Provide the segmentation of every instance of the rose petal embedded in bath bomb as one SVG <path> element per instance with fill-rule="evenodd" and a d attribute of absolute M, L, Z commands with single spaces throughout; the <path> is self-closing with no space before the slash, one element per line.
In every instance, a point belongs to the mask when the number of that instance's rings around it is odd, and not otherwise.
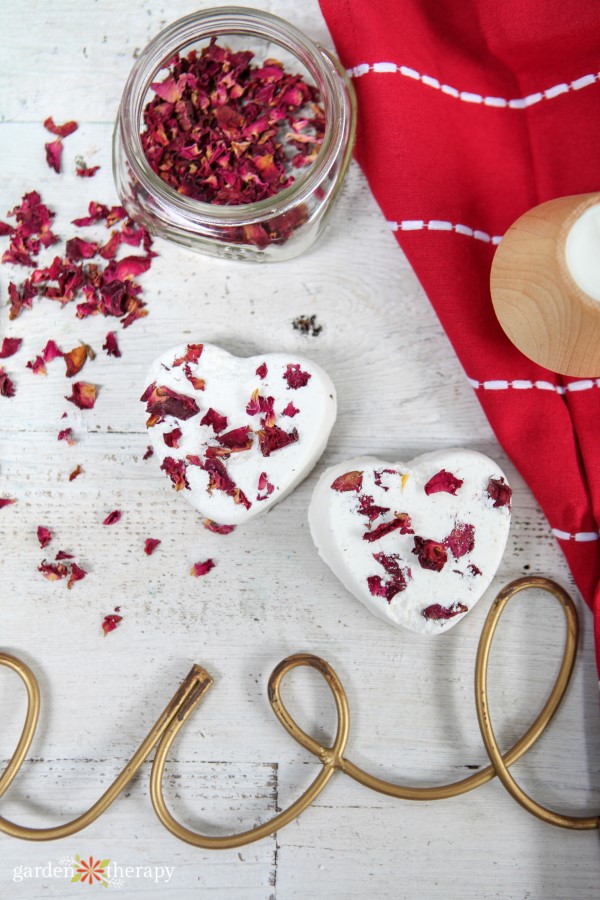
<path fill-rule="evenodd" d="M 309 510 L 310 532 L 322 558 L 346 588 L 374 614 L 395 627 L 404 628 L 417 633 L 438 634 L 449 630 L 472 608 L 490 584 L 504 552 L 510 525 L 510 488 L 503 473 L 494 461 L 475 451 L 455 449 L 425 454 L 408 463 L 393 464 L 369 457 L 354 458 L 326 470 L 314 490 Z M 427 490 L 441 471 L 450 489 Z M 356 491 L 343 486 L 350 483 L 360 485 Z"/>
<path fill-rule="evenodd" d="M 294 354 L 275 353 L 240 359 L 215 345 L 195 343 L 172 348 L 154 362 L 146 379 L 142 400 L 146 405 L 147 425 L 159 465 L 179 492 L 209 521 L 230 526 L 242 523 L 264 512 L 289 493 L 307 476 L 323 452 L 336 417 L 336 391 L 328 375 L 312 361 Z M 290 421 L 290 373 L 302 373 L 294 379 L 294 418 Z M 175 443 L 170 439 L 174 432 L 178 435 Z"/>

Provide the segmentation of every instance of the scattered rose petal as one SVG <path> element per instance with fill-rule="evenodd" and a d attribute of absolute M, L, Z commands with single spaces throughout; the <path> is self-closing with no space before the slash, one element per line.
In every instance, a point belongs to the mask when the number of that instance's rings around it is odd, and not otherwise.
<path fill-rule="evenodd" d="M 253 439 L 253 433 L 249 426 L 242 426 L 225 433 L 217 436 L 218 443 L 229 452 L 234 453 L 245 451 L 249 449 L 252 445 Z"/>
<path fill-rule="evenodd" d="M 215 565 L 213 559 L 208 559 L 201 563 L 195 563 L 192 567 L 190 571 L 190 575 L 197 577 L 203 576 L 213 569 Z"/>
<path fill-rule="evenodd" d="M 37 535 L 40 545 L 42 549 L 48 545 L 52 539 L 52 533 L 47 527 L 43 526 L 38 526 L 37 531 Z"/>
<path fill-rule="evenodd" d="M 60 138 L 55 139 L 57 140 L 45 144 L 46 156 L 46 160 L 49 167 L 53 169 L 56 173 L 60 173 L 61 169 L 61 158 L 63 146 Z"/>
<path fill-rule="evenodd" d="M 68 560 L 73 559 L 73 555 L 61 550 L 57 553 L 55 558 L 57 561 L 64 560 Z"/>
<path fill-rule="evenodd" d="M 170 478 L 176 491 L 185 488 L 189 490 L 189 484 L 187 480 L 186 473 L 187 464 L 185 460 L 177 460 L 168 456 L 163 461 L 160 467 Z"/>
<path fill-rule="evenodd" d="M 363 533 L 363 539 L 369 542 L 373 542 L 397 530 L 402 534 L 414 534 L 410 517 L 407 513 L 395 513 L 394 518 L 390 522 L 382 523 L 374 529 Z"/>
<path fill-rule="evenodd" d="M 223 535 L 229 534 L 235 530 L 236 526 L 234 525 L 222 525 L 217 523 L 212 520 L 205 518 L 202 523 L 204 527 L 209 531 L 215 533 Z"/>
<path fill-rule="evenodd" d="M 89 167 L 85 164 L 76 166 L 76 175 L 79 177 L 88 178 L 93 177 L 100 168 L 100 165 Z"/>
<path fill-rule="evenodd" d="M 68 573 L 67 567 L 62 562 L 54 563 L 49 563 L 44 561 L 39 565 L 38 569 L 48 581 L 54 581 L 60 580 L 66 577 Z"/>
<path fill-rule="evenodd" d="M 77 382 L 72 384 L 72 394 L 70 397 L 64 396 L 68 401 L 74 403 L 79 409 L 90 409 L 94 407 L 96 400 L 96 385 L 83 382 Z"/>
<path fill-rule="evenodd" d="M 10 377 L 6 373 L 3 367 L 0 366 L 0 396 L 9 397 L 7 398 L 13 397 L 15 393 L 15 389 L 14 384 Z"/>
<path fill-rule="evenodd" d="M 457 523 L 443 543 L 450 551 L 455 559 L 462 557 L 473 550 L 475 545 L 474 528 L 472 524 Z"/>
<path fill-rule="evenodd" d="M 114 614 L 110 614 L 105 616 L 102 624 L 102 629 L 105 637 L 109 633 L 116 629 L 123 619 L 123 617 L 119 615 Z"/>
<path fill-rule="evenodd" d="M 481 575 L 482 573 L 480 569 L 476 566 L 474 564 L 470 564 L 467 568 L 467 570 L 472 576 Z"/>
<path fill-rule="evenodd" d="M 11 338 L 5 337 L 2 342 L 2 346 L 0 350 L 0 359 L 5 359 L 14 355 L 19 349 L 22 343 L 22 338 Z"/>
<path fill-rule="evenodd" d="M 122 513 L 120 510 L 115 510 L 110 512 L 102 523 L 103 525 L 108 526 L 112 525 L 116 523 L 121 519 Z"/>
<path fill-rule="evenodd" d="M 69 578 L 67 584 L 67 588 L 70 590 L 75 582 L 83 579 L 87 574 L 87 572 L 81 568 L 74 562 L 71 565 L 71 570 Z"/>
<path fill-rule="evenodd" d="M 124 258 L 117 262 L 114 272 L 116 280 L 123 281 L 137 277 L 145 272 L 150 268 L 151 262 L 151 257 L 135 256 L 130 256 Z"/>
<path fill-rule="evenodd" d="M 425 494 L 430 495 L 439 492 L 446 492 L 455 495 L 458 488 L 462 487 L 463 481 L 444 469 L 442 469 L 431 478 L 424 487 Z"/>
<path fill-rule="evenodd" d="M 511 505 L 512 490 L 502 477 L 499 479 L 490 478 L 487 487 L 487 495 L 493 502 L 493 508 L 499 508 L 507 506 L 510 511 Z"/>
<path fill-rule="evenodd" d="M 73 446 L 77 443 L 73 435 L 72 429 L 73 428 L 69 427 L 60 431 L 57 438 L 59 441 L 63 440 L 67 442 L 69 446 Z"/>
<path fill-rule="evenodd" d="M 468 607 L 457 601 L 449 607 L 445 607 L 439 604 L 433 604 L 422 610 L 423 617 L 430 620 L 447 620 L 457 615 L 468 611 Z"/>
<path fill-rule="evenodd" d="M 184 374 L 188 380 L 196 390 L 205 390 L 205 380 L 201 378 L 194 375 L 191 371 L 190 365 L 186 364 L 184 367 Z"/>
<path fill-rule="evenodd" d="M 301 411 L 292 404 L 291 400 L 282 412 L 282 415 L 293 418 L 297 414 Z"/>
<path fill-rule="evenodd" d="M 212 427 L 215 433 L 218 434 L 226 428 L 228 423 L 227 417 L 221 415 L 212 408 L 210 407 L 200 422 L 200 425 L 206 425 Z"/>
<path fill-rule="evenodd" d="M 98 253 L 98 244 L 94 242 L 86 241 L 78 237 L 74 237 L 66 242 L 65 252 L 68 259 L 75 262 L 92 258 Z"/>
<path fill-rule="evenodd" d="M 372 496 L 363 494 L 358 497 L 358 501 L 359 501 L 357 509 L 358 514 L 365 516 L 372 522 L 380 516 L 391 510 L 388 508 L 376 505 Z"/>
<path fill-rule="evenodd" d="M 419 536 L 415 536 L 414 541 L 414 547 L 412 551 L 417 557 L 422 568 L 434 571 L 441 571 L 447 561 L 447 551 L 445 546 L 441 543 L 428 539 L 424 539 Z"/>
<path fill-rule="evenodd" d="M 60 125 L 55 124 L 52 117 L 50 116 L 43 123 L 46 129 L 53 134 L 63 138 L 68 136 L 75 132 L 78 128 L 78 123 L 72 120 Z"/>
<path fill-rule="evenodd" d="M 109 356 L 117 357 L 121 357 L 121 353 L 116 338 L 115 333 L 111 331 L 107 333 L 102 349 L 106 351 Z"/>
<path fill-rule="evenodd" d="M 70 378 L 79 373 L 87 360 L 95 358 L 95 353 L 89 345 L 85 344 L 81 344 L 69 352 L 63 354 L 66 365 L 66 376 Z"/>
<path fill-rule="evenodd" d="M 148 445 L 146 450 L 143 456 L 143 460 L 146 460 L 153 456 L 154 452 L 154 447 L 153 449 L 152 445 Z"/>
<path fill-rule="evenodd" d="M 263 379 L 267 376 L 268 372 L 268 369 L 265 361 L 262 364 L 257 367 L 256 371 L 256 375 Z"/>
<path fill-rule="evenodd" d="M 75 469 L 71 472 L 69 476 L 69 480 L 70 482 L 74 480 L 81 474 L 83 470 L 81 466 L 81 465 L 78 464 Z"/>
<path fill-rule="evenodd" d="M 32 370 L 33 374 L 47 376 L 47 370 L 42 356 L 38 355 L 33 361 L 28 361 L 25 367 Z"/>
<path fill-rule="evenodd" d="M 181 429 L 176 428 L 169 432 L 163 434 L 163 440 L 167 446 L 173 449 L 177 449 L 179 446 L 179 441 L 182 435 Z"/>
<path fill-rule="evenodd" d="M 331 489 L 340 492 L 355 491 L 359 492 L 362 488 L 363 472 L 356 470 L 338 476 L 331 485 Z"/>
<path fill-rule="evenodd" d="M 62 352 L 53 340 L 49 340 L 46 345 L 42 352 L 42 356 L 43 360 L 47 363 L 52 362 L 55 358 L 64 356 Z"/>
<path fill-rule="evenodd" d="M 296 390 L 306 385 L 311 377 L 312 377 L 310 373 L 301 370 L 300 364 L 288 364 L 287 368 L 282 377 L 288 382 L 288 388 Z"/>
<path fill-rule="evenodd" d="M 189 363 L 197 364 L 203 351 L 203 344 L 188 344 L 184 355 L 173 360 L 173 367 L 177 367 L 186 362 Z"/>
<path fill-rule="evenodd" d="M 260 449 L 263 456 L 268 457 L 274 452 L 282 449 L 297 441 L 299 437 L 298 431 L 295 427 L 291 432 L 287 432 L 275 424 L 269 427 L 265 423 L 264 427 L 257 432 L 259 439 Z"/>
<path fill-rule="evenodd" d="M 0 221 L 0 237 L 6 236 L 14 233 L 15 229 L 8 223 Z"/>
<path fill-rule="evenodd" d="M 146 411 L 151 414 L 147 422 L 147 427 L 151 427 L 164 420 L 165 415 L 171 415 L 179 419 L 186 420 L 200 412 L 199 407 L 193 398 L 178 393 L 164 386 L 157 386 L 154 381 L 146 390 L 140 399 L 147 402 Z"/>
<path fill-rule="evenodd" d="M 161 543 L 160 539 L 147 538 L 145 541 L 144 550 L 145 554 L 149 556 L 152 555 L 155 550 Z"/>
<path fill-rule="evenodd" d="M 9 505 L 15 504 L 18 500 L 11 498 L 0 498 L 0 509 L 1 509 Z"/>

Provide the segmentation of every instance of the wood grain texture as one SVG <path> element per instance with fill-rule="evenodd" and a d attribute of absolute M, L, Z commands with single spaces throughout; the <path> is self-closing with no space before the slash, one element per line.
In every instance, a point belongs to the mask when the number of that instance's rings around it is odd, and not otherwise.
<path fill-rule="evenodd" d="M 319 765 L 291 741 L 268 708 L 265 683 L 274 664 L 290 653 L 310 650 L 333 664 L 346 686 L 353 716 L 348 756 L 377 774 L 415 784 L 457 779 L 485 761 L 471 692 L 477 638 L 495 590 L 517 575 L 540 571 L 576 592 L 559 549 L 534 499 L 498 445 L 431 308 L 354 164 L 327 234 L 311 254 L 278 266 L 253 267 L 210 260 L 157 240 L 158 259 L 142 281 L 151 314 L 118 335 L 123 357 L 111 360 L 99 349 L 113 319 L 80 320 L 46 300 L 9 324 L 5 305 L 0 310 L 0 333 L 24 338 L 24 347 L 5 366 L 17 383 L 17 396 L 0 402 L 0 496 L 15 496 L 18 503 L 1 511 L 2 648 L 24 657 L 41 681 L 43 710 L 30 759 L 1 806 L 2 814 L 30 824 L 61 821 L 92 804 L 122 766 L 195 660 L 208 668 L 216 681 L 176 744 L 167 780 L 167 801 L 188 825 L 220 833 L 253 825 L 289 803 L 308 783 Z M 80 888 L 41 878 L 14 884 L 13 869 L 75 854 L 108 857 L 124 865 L 175 865 L 169 885 L 134 880 L 123 891 L 140 898 L 210 896 L 224 900 L 311 898 L 523 898 L 587 900 L 596 895 L 600 874 L 597 834 L 562 833 L 528 817 L 495 782 L 470 795 L 439 804 L 407 804 L 376 795 L 338 775 L 313 808 L 279 835 L 241 850 L 210 854 L 179 843 L 159 825 L 150 808 L 147 765 L 124 796 L 88 831 L 69 840 L 39 846 L 0 838 L 0 896 L 36 898 L 75 894 Z M 508 548 L 492 588 L 462 624 L 437 642 L 390 630 L 347 594 L 314 552 L 305 517 L 311 490 L 324 466 L 365 451 L 404 461 L 426 450 L 463 445 L 496 457 L 514 487 L 514 517 Z M 281 350 L 306 353 L 328 370 L 338 388 L 340 413 L 325 455 L 311 476 L 281 506 L 226 538 L 205 532 L 192 508 L 174 493 L 153 459 L 141 459 L 148 443 L 139 396 L 152 358 L 185 339 L 214 341 L 239 354 Z M 129 4 L 37 1 L 3 8 L 0 149 L 0 217 L 34 186 L 57 212 L 56 231 L 64 237 L 91 199 L 116 202 L 110 171 L 110 139 L 116 105 L 134 55 L 168 20 L 198 8 L 198 2 Z M 581 656 L 569 694 L 549 733 L 518 766 L 519 778 L 540 800 L 572 812 L 600 808 L 600 728 L 591 618 L 577 596 L 582 615 Z M 497 733 L 505 746 L 526 729 L 545 697 L 562 644 L 561 612 L 533 593 L 510 608 L 493 650 L 491 701 Z M 51 337 L 67 349 L 84 339 L 100 353 L 81 373 L 100 387 L 97 406 L 87 414 L 68 409 L 79 443 L 70 448 L 56 440 L 70 387 L 58 360 L 41 379 L 24 367 Z M 319 738 L 333 733 L 334 714 L 327 688 L 312 674 L 296 671 L 284 687 L 285 702 Z M 39 523 L 54 530 L 49 550 L 68 549 L 90 573 L 71 590 L 44 580 L 36 569 L 43 556 L 34 532 Z M 25 701 L 14 674 L 0 670 L 0 764 L 10 756 L 20 730 Z M 56 121 L 79 118 L 81 129 L 65 141 L 63 176 L 45 166 L 43 119 L 52 113 Z M 317 4 L 278 0 L 267 6 L 330 45 Z M 325 328 L 317 338 L 304 337 L 291 327 L 295 316 L 314 313 Z M 78 153 L 102 169 L 85 182 L 71 174 Z M 203 580 L 188 577 L 190 563 L 212 555 L 217 567 Z M 104 640 L 99 623 L 120 604 L 124 623 Z M 100 522 L 115 507 L 124 511 L 119 524 L 107 529 Z M 150 559 L 142 551 L 146 536 L 163 542 Z M 0 267 L 0 297 L 4 305 L 9 271 Z M 84 473 L 71 483 L 67 475 L 79 463 Z"/>
<path fill-rule="evenodd" d="M 510 227 L 497 248 L 492 265 L 490 284 L 492 300 L 498 320 L 509 339 L 529 358 L 552 371 L 576 377 L 596 377 L 600 375 L 600 306 L 577 285 L 569 271 L 565 257 L 565 242 L 570 229 L 583 212 L 600 201 L 599 192 L 558 198 L 538 205 L 524 214 Z"/>

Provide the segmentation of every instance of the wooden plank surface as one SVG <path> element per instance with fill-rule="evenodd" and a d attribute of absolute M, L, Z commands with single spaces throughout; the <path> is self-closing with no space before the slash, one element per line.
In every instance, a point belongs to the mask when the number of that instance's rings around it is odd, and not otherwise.
<path fill-rule="evenodd" d="M 195 660 L 212 672 L 214 685 L 178 740 L 166 782 L 170 806 L 189 826 L 216 833 L 247 828 L 285 806 L 306 787 L 319 765 L 285 735 L 267 706 L 266 681 L 274 665 L 290 652 L 316 652 L 334 665 L 346 686 L 353 718 L 348 755 L 362 767 L 409 784 L 444 783 L 486 763 L 472 703 L 472 677 L 477 640 L 495 590 L 527 571 L 547 574 L 573 590 L 582 616 L 581 651 L 574 682 L 550 732 L 516 768 L 525 787 L 547 804 L 582 815 L 600 809 L 600 732 L 591 617 L 576 593 L 563 558 L 531 494 L 502 452 L 418 283 L 353 164 L 327 237 L 311 254 L 281 265 L 254 267 L 212 261 L 157 240 L 158 259 L 141 281 L 151 314 L 118 335 L 123 357 L 111 360 L 99 350 L 113 319 L 80 319 L 46 300 L 10 324 L 4 304 L 0 310 L 0 333 L 25 338 L 21 352 L 4 364 L 18 386 L 15 398 L 0 401 L 0 495 L 19 499 L 0 513 L 1 647 L 28 661 L 41 681 L 43 714 L 29 760 L 2 804 L 2 815 L 30 825 L 60 822 L 91 805 L 125 763 Z M 590 898 L 596 896 L 600 875 L 599 835 L 559 832 L 526 815 L 496 782 L 451 802 L 411 804 L 376 795 L 338 775 L 310 811 L 276 836 L 238 851 L 208 853 L 180 843 L 161 827 L 151 811 L 147 765 L 112 809 L 82 835 L 47 845 L 0 839 L 0 896 L 59 897 L 80 889 L 50 877 L 13 881 L 15 866 L 41 866 L 71 855 L 107 857 L 125 866 L 176 866 L 169 884 L 137 877 L 123 887 L 136 897 L 209 895 L 225 900 L 309 898 Z M 406 460 L 423 451 L 454 446 L 477 448 L 500 461 L 515 488 L 510 544 L 491 589 L 462 624 L 437 642 L 391 631 L 350 597 L 317 556 L 308 533 L 305 508 L 322 467 L 362 452 Z M 327 369 L 339 390 L 339 417 L 324 457 L 307 481 L 271 513 L 226 537 L 206 533 L 195 512 L 174 493 L 153 459 L 141 459 L 148 443 L 139 396 L 152 358 L 183 339 L 217 342 L 240 355 L 279 350 L 308 354 Z M 36 2 L 3 6 L 0 39 L 0 217 L 34 187 L 57 213 L 56 231 L 69 237 L 71 219 L 85 212 L 89 199 L 116 202 L 110 168 L 111 131 L 120 92 L 136 52 L 169 20 L 205 4 L 124 3 Z M 497 732 L 504 747 L 523 732 L 543 702 L 562 647 L 562 615 L 544 597 L 531 594 L 510 608 L 493 653 L 491 696 Z M 67 349 L 84 339 L 99 353 L 81 374 L 101 388 L 93 412 L 67 411 L 79 441 L 73 448 L 56 441 L 70 386 L 58 360 L 42 379 L 24 368 L 51 337 Z M 334 712 L 326 688 L 310 673 L 297 672 L 284 692 L 304 726 L 324 739 L 334 732 Z M 71 590 L 44 580 L 36 569 L 43 556 L 34 532 L 41 523 L 55 531 L 54 548 L 73 552 L 90 575 Z M 14 675 L 0 669 L 0 762 L 9 758 L 21 728 L 25 700 Z M 63 176 L 45 166 L 43 118 L 51 114 L 59 121 L 76 117 L 81 129 L 65 141 Z M 279 0 L 267 6 L 330 45 L 317 3 Z M 79 180 L 69 173 L 77 153 L 102 166 L 95 179 Z M 294 317 L 315 314 L 324 329 L 318 337 L 304 337 L 291 327 Z M 217 566 L 207 579 L 190 579 L 190 563 L 212 555 Z M 104 640 L 99 623 L 118 604 L 125 620 Z M 120 524 L 106 529 L 100 522 L 115 507 L 124 511 Z M 160 537 L 162 545 L 150 559 L 142 551 L 145 537 Z M 5 303 L 9 268 L 0 268 L 0 302 Z M 67 476 L 78 463 L 84 472 L 72 483 Z"/>

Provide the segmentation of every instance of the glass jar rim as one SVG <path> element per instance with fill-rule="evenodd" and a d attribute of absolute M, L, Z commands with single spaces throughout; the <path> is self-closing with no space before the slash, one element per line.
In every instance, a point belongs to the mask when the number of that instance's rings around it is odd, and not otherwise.
<path fill-rule="evenodd" d="M 256 222 L 283 212 L 300 202 L 318 188 L 327 170 L 334 162 L 343 140 L 344 107 L 340 100 L 340 80 L 349 86 L 347 75 L 334 56 L 289 22 L 268 12 L 251 8 L 228 6 L 195 12 L 177 20 L 155 36 L 142 51 L 131 71 L 122 96 L 117 124 L 126 154 L 138 180 L 164 203 L 173 207 L 186 216 L 195 215 L 203 221 L 219 224 Z M 152 170 L 143 151 L 139 126 L 143 104 L 150 83 L 168 59 L 192 41 L 225 34 L 245 34 L 272 41 L 294 54 L 316 80 L 320 88 L 323 84 L 326 125 L 323 142 L 311 166 L 289 186 L 271 197 L 251 203 L 234 205 L 220 205 L 203 202 L 178 193 Z"/>

